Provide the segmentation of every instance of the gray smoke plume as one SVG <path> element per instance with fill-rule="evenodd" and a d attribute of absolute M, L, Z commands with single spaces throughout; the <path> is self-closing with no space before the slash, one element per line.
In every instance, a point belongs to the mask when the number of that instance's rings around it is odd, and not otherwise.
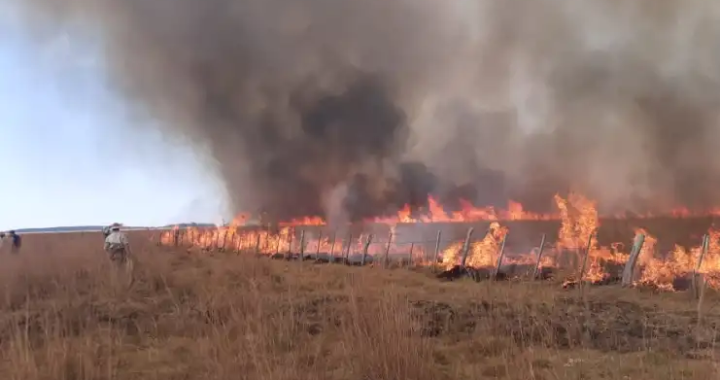
<path fill-rule="evenodd" d="M 479 204 L 502 204 L 511 198 L 537 209 L 548 207 L 553 193 L 577 190 L 599 200 L 605 211 L 647 211 L 683 205 L 698 209 L 720 202 L 720 150 L 716 150 L 720 85 L 720 4 L 698 0 L 615 1 L 605 0 L 455 0 L 14 0 L 24 11 L 28 27 L 41 26 L 50 31 L 73 24 L 99 36 L 115 88 L 130 105 L 160 121 L 167 134 L 187 136 L 199 145 L 208 146 L 236 211 L 264 212 L 275 219 L 316 214 L 356 219 L 390 212 L 404 204 L 423 205 L 428 194 L 434 194 L 450 207 L 461 197 Z"/>

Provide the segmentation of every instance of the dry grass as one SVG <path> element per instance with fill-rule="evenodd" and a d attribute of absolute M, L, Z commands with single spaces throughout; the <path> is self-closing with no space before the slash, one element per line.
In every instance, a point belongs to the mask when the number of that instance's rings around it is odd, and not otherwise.
<path fill-rule="evenodd" d="M 153 246 L 141 235 L 134 236 L 137 261 L 135 282 L 129 290 L 110 275 L 98 234 L 26 235 L 24 251 L 18 256 L 0 255 L 0 379 L 286 379 L 431 380 L 454 379 L 706 379 L 718 376 L 715 345 L 720 314 L 714 307 L 718 299 L 714 294 L 707 298 L 702 320 L 698 321 L 694 303 L 683 294 L 658 294 L 609 288 L 590 289 L 584 300 L 577 300 L 577 291 L 564 291 L 555 285 L 513 284 L 440 283 L 426 273 L 292 262 L 279 262 L 229 254 L 191 253 Z"/>

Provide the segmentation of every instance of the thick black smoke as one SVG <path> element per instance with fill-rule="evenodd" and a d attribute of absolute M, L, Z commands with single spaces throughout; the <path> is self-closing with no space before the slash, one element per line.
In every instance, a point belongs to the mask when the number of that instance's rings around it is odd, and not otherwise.
<path fill-rule="evenodd" d="M 421 205 L 431 193 L 451 207 L 461 197 L 482 204 L 501 205 L 511 198 L 537 209 L 549 207 L 552 194 L 576 189 L 599 200 L 606 210 L 656 210 L 682 205 L 698 208 L 720 203 L 720 152 L 713 143 L 720 137 L 718 106 L 720 102 L 720 6 L 708 1 L 578 0 L 456 1 L 416 0 L 16 0 L 30 26 L 59 27 L 76 24 L 100 37 L 113 84 L 127 102 L 158 121 L 169 135 L 181 135 L 208 149 L 236 211 L 264 212 L 275 219 L 314 214 L 355 219 L 389 212 L 406 203 Z"/>

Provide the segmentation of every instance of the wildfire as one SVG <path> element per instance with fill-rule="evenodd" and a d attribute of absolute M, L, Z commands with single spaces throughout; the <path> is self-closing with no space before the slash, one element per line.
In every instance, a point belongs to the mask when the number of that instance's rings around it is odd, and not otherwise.
<path fill-rule="evenodd" d="M 596 203 L 577 193 L 572 193 L 565 199 L 556 194 L 554 201 L 558 212 L 545 214 L 526 211 L 521 203 L 510 200 L 506 208 L 498 210 L 493 207 L 477 207 L 467 200 L 459 200 L 460 211 L 449 211 L 443 208 L 439 201 L 430 195 L 427 200 L 428 207 L 415 210 L 409 205 L 405 205 L 393 215 L 376 217 L 364 220 L 363 223 L 372 223 L 393 225 L 400 224 L 433 223 L 461 223 L 491 221 L 510 221 L 571 220 L 575 222 L 563 225 L 574 230 L 563 230 L 561 239 L 566 246 L 581 246 L 587 242 L 583 240 L 584 234 L 588 236 L 593 229 L 598 227 L 598 214 Z M 701 216 L 720 216 L 720 208 L 713 209 L 700 213 L 694 213 L 686 208 L 680 207 L 669 210 L 666 214 L 657 214 L 649 213 L 641 215 L 634 215 L 635 218 L 651 218 L 665 215 L 675 218 L 687 218 Z M 280 226 L 294 227 L 307 226 L 323 226 L 328 224 L 322 216 L 307 216 L 279 222 Z M 236 226 L 246 226 L 252 218 L 247 214 L 242 214 L 237 216 L 232 224 Z M 625 219 L 628 215 L 610 215 L 616 219 Z M 577 239 L 577 241 L 571 241 L 566 239 Z"/>
<path fill-rule="evenodd" d="M 466 265 L 479 268 L 482 267 L 490 267 L 496 265 L 500 252 L 500 244 L 507 234 L 509 230 L 505 227 L 501 227 L 499 223 L 493 222 L 490 226 L 488 231 L 484 238 L 479 242 L 473 244 L 468 256 Z"/>
<path fill-rule="evenodd" d="M 395 257 L 403 257 L 414 265 L 438 265 L 446 270 L 461 265 L 476 268 L 492 268 L 514 264 L 534 267 L 538 261 L 537 256 L 538 248 L 525 252 L 509 252 L 503 256 L 504 242 L 511 230 L 502 222 L 525 220 L 559 220 L 560 224 L 555 245 L 547 244 L 538 266 L 549 268 L 569 267 L 582 269 L 580 281 L 598 282 L 619 276 L 619 270 L 629 259 L 628 247 L 620 242 L 601 247 L 596 236 L 600 225 L 596 203 L 579 194 L 573 193 L 566 198 L 556 195 L 554 199 L 557 210 L 554 214 L 537 214 L 525 211 L 522 204 L 510 201 L 506 210 L 496 210 L 492 207 L 478 208 L 467 202 L 461 202 L 461 211 L 447 212 L 435 198 L 428 198 L 428 207 L 413 214 L 409 205 L 399 210 L 395 216 L 374 218 L 365 222 L 389 226 L 389 236 L 379 237 L 369 233 L 359 235 L 328 233 L 323 237 L 324 218 L 318 217 L 305 217 L 281 223 L 276 231 L 248 227 L 249 215 L 241 215 L 229 225 L 211 229 L 188 228 L 182 229 L 176 228 L 161 235 L 161 244 L 208 250 L 224 250 L 269 255 L 301 255 L 318 259 L 322 256 L 336 260 L 347 260 L 359 256 L 364 261 L 382 261 Z M 720 289 L 720 230 L 709 230 L 707 247 L 700 245 L 687 249 L 678 245 L 670 252 L 658 252 L 657 245 L 658 239 L 645 229 L 636 229 L 634 233 L 644 235 L 644 243 L 637 259 L 638 277 L 634 280 L 636 285 L 650 285 L 659 289 L 674 290 L 676 279 L 695 273 L 703 273 L 709 286 Z M 439 242 L 425 241 L 421 242 L 401 241 L 396 231 L 398 225 L 421 223 L 464 223 L 468 222 L 490 222 L 486 233 L 480 238 Z M 684 209 L 677 209 L 672 214 L 681 217 L 693 215 Z M 702 263 L 696 266 L 702 256 Z"/>

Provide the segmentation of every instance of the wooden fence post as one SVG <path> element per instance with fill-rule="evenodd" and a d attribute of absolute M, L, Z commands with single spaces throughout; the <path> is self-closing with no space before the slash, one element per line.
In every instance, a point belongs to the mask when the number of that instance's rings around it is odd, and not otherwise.
<path fill-rule="evenodd" d="M 393 240 L 393 235 L 392 230 L 389 235 L 388 240 L 384 257 L 384 265 L 383 263 L 384 268 L 387 268 L 389 264 L 389 253 L 391 248 L 392 238 Z"/>
<path fill-rule="evenodd" d="M 413 265 L 414 261 L 413 258 L 414 244 L 416 243 L 412 242 L 411 242 L 409 254 L 408 269 L 411 269 Z"/>
<path fill-rule="evenodd" d="M 295 232 L 295 228 L 291 228 L 293 229 L 290 229 L 288 240 L 288 257 L 292 257 L 292 247 L 294 239 Z"/>
<path fill-rule="evenodd" d="M 703 236 L 701 252 L 695 267 L 692 274 L 692 290 L 694 298 L 699 299 L 704 282 L 704 278 L 700 272 L 703 261 L 706 254 L 709 248 L 709 244 L 710 236 L 708 233 Z"/>
<path fill-rule="evenodd" d="M 474 230 L 471 226 L 471 228 L 469 228 L 467 232 L 466 237 L 463 248 L 461 266 L 463 268 L 465 268 L 468 253 L 470 246 L 470 241 Z"/>
<path fill-rule="evenodd" d="M 270 243 L 271 241 L 271 227 L 269 223 L 265 226 L 265 234 L 266 232 L 265 239 L 265 247 L 267 251 L 268 254 L 271 254 L 271 250 L 272 248 Z"/>
<path fill-rule="evenodd" d="M 228 238 L 230 231 L 229 227 L 228 226 L 225 230 L 225 234 L 223 244 L 223 249 L 224 251 L 228 251 Z"/>
<path fill-rule="evenodd" d="M 261 238 L 261 234 L 259 231 L 257 234 L 256 240 L 255 251 L 257 255 L 259 255 L 261 254 L 260 250 Z"/>
<path fill-rule="evenodd" d="M 344 254 L 345 264 L 349 264 L 349 257 L 352 245 L 352 239 L 353 237 L 351 232 L 348 236 L 348 239 L 346 249 Z"/>
<path fill-rule="evenodd" d="M 372 241 L 373 236 L 371 233 L 369 236 L 368 234 L 367 240 L 364 246 L 363 252 L 361 260 L 361 266 L 365 266 L 366 258 L 368 254 L 369 247 Z"/>
<path fill-rule="evenodd" d="M 503 236 L 503 237 L 499 251 L 499 255 L 495 271 L 494 276 L 497 280 L 497 277 L 500 272 L 502 263 L 504 258 L 505 248 L 508 232 Z"/>
<path fill-rule="evenodd" d="M 434 255 L 433 268 L 433 272 L 437 272 L 437 268 L 439 255 L 441 238 L 441 230 L 438 230 L 435 247 Z"/>
<path fill-rule="evenodd" d="M 322 232 L 321 230 L 318 234 L 317 241 L 318 241 L 317 245 L 316 256 L 315 261 L 318 261 L 320 258 L 321 249 L 322 239 Z"/>
<path fill-rule="evenodd" d="M 301 232 L 300 240 L 299 257 L 300 261 L 304 261 L 304 257 L 305 239 L 305 231 L 304 228 Z"/>
<path fill-rule="evenodd" d="M 635 266 L 639 255 L 644 244 L 645 236 L 644 234 L 638 234 L 635 239 L 629 258 L 623 270 L 622 281 L 622 286 L 633 286 L 634 274 Z"/>
<path fill-rule="evenodd" d="M 329 254 L 329 263 L 334 263 L 335 259 L 334 254 L 334 249 L 336 242 L 336 233 L 334 232 L 332 236 L 331 248 Z"/>
<path fill-rule="evenodd" d="M 580 293 L 582 297 L 584 294 L 584 283 L 583 278 L 585 274 L 587 263 L 587 261 L 591 251 L 593 239 L 595 238 L 596 231 L 594 229 L 589 236 L 587 244 L 584 251 L 584 255 L 580 269 L 579 278 L 578 276 L 579 281 Z"/>
<path fill-rule="evenodd" d="M 236 253 L 240 253 L 241 249 L 240 248 L 240 243 L 238 242 L 239 234 L 236 229 L 236 231 L 233 234 L 232 240 L 231 242 L 232 250 L 236 252 Z"/>
<path fill-rule="evenodd" d="M 540 245 L 538 249 L 538 253 L 532 276 L 532 280 L 536 280 L 538 271 L 541 261 L 544 250 L 545 242 L 546 238 L 546 234 L 542 234 L 541 241 Z"/>

